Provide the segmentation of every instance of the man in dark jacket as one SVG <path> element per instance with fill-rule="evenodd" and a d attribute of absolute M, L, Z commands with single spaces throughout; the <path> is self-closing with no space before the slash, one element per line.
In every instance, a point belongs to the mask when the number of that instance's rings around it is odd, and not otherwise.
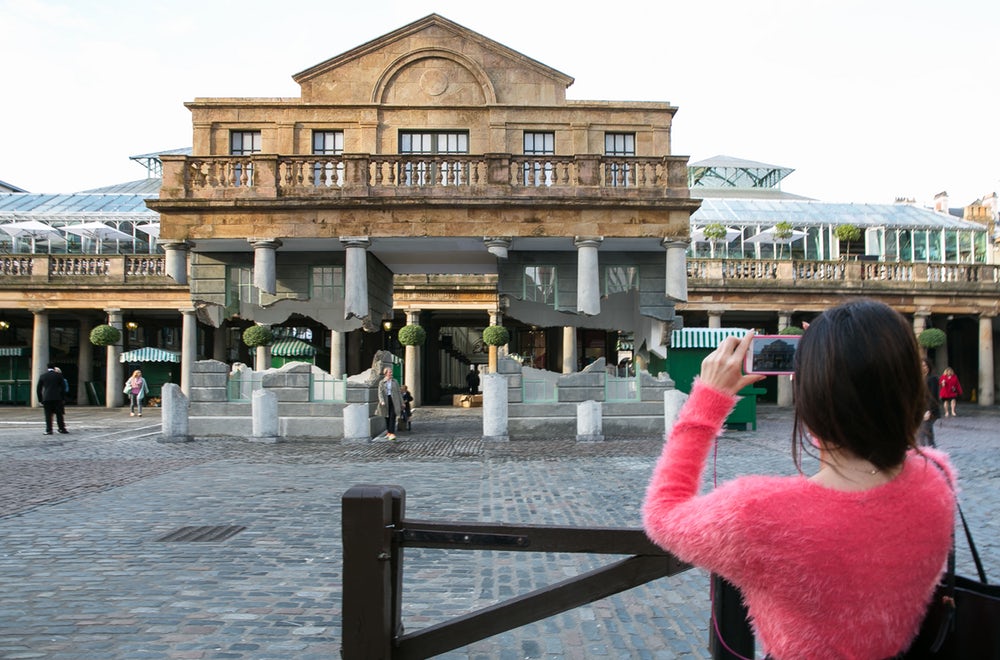
<path fill-rule="evenodd" d="M 932 373 L 930 361 L 925 357 L 921 363 L 922 373 L 926 382 L 926 409 L 921 423 L 917 432 L 917 445 L 935 447 L 934 423 L 940 416 L 940 403 L 938 395 L 938 377 Z"/>
<path fill-rule="evenodd" d="M 54 365 L 49 364 L 46 372 L 40 376 L 36 388 L 37 399 L 42 403 L 44 410 L 46 427 L 45 434 L 53 434 L 52 420 L 55 415 L 59 433 L 69 433 L 65 427 L 64 412 L 65 380 L 61 373 L 57 372 Z"/>

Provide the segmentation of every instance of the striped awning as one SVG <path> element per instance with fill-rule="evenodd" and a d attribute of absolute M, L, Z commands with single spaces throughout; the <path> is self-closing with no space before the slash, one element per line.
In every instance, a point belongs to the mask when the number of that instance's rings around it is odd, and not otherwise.
<path fill-rule="evenodd" d="M 310 344 L 301 340 L 292 338 L 276 340 L 271 347 L 271 355 L 281 357 L 311 357 L 316 355 L 316 349 Z"/>
<path fill-rule="evenodd" d="M 742 337 L 750 330 L 738 328 L 685 328 L 672 331 L 670 348 L 702 348 L 713 349 L 717 347 L 724 338 L 732 336 L 737 337 Z"/>
<path fill-rule="evenodd" d="M 124 363 L 147 362 L 170 362 L 181 363 L 181 352 L 149 347 L 145 347 L 121 353 L 120 362 Z"/>
<path fill-rule="evenodd" d="M 0 347 L 0 356 L 15 357 L 19 357 L 23 356 L 28 349 L 25 347 Z"/>

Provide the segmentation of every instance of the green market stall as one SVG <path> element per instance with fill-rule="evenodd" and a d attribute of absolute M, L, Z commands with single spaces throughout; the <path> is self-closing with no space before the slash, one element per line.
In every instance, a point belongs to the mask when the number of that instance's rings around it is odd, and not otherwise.
<path fill-rule="evenodd" d="M 315 364 L 316 348 L 310 344 L 302 340 L 294 338 L 277 339 L 271 346 L 271 364 L 272 368 L 280 367 L 289 362 L 305 362 L 311 364 Z"/>
<path fill-rule="evenodd" d="M 701 363 L 726 337 L 743 337 L 749 330 L 738 328 L 685 328 L 672 331 L 670 347 L 665 362 L 666 370 L 675 383 L 677 389 L 686 393 L 690 393 L 694 378 L 700 373 Z M 741 398 L 726 420 L 726 425 L 740 425 L 757 430 L 757 396 L 767 393 L 765 389 L 751 386 L 740 391 Z"/>
<path fill-rule="evenodd" d="M 0 403 L 9 404 L 30 404 L 32 380 L 30 370 L 30 349 L 26 347 L 0 347 Z"/>
<path fill-rule="evenodd" d="M 160 398 L 162 386 L 167 383 L 180 384 L 180 372 L 181 352 L 149 347 L 145 347 L 124 352 L 120 355 L 120 362 L 126 365 L 125 380 L 129 378 L 135 369 L 141 370 L 149 389 L 148 398 Z"/>

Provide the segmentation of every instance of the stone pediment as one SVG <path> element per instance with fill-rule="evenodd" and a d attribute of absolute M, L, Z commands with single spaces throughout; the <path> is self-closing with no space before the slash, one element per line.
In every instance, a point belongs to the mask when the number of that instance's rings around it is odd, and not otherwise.
<path fill-rule="evenodd" d="M 433 14 L 292 76 L 301 88 L 301 100 L 306 103 L 345 105 L 476 106 L 499 104 L 537 105 L 548 106 L 565 104 L 565 89 L 573 82 L 572 78 L 488 38 L 437 15 Z"/>

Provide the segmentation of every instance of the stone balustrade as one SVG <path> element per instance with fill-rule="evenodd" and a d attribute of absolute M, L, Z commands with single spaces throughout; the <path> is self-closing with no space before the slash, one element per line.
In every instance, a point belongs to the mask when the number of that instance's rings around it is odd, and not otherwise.
<path fill-rule="evenodd" d="M 484 196 L 493 199 L 527 194 L 559 197 L 575 197 L 587 194 L 588 190 L 601 197 L 687 196 L 686 179 L 686 159 L 682 157 L 617 157 L 598 155 L 555 156 L 527 156 L 507 154 L 363 154 L 286 156 L 259 154 L 247 156 L 163 156 L 164 180 L 159 199 L 213 199 L 297 197 L 448 197 L 463 192 L 480 196 L 487 187 L 496 189 Z"/>
<path fill-rule="evenodd" d="M 47 254 L 43 255 L 16 255 L 0 257 L 0 284 L 18 285 L 24 283 L 48 283 L 57 285 L 63 282 L 91 282 L 95 284 L 125 284 L 144 285 L 169 283 L 165 272 L 165 255 L 103 255 Z"/>

